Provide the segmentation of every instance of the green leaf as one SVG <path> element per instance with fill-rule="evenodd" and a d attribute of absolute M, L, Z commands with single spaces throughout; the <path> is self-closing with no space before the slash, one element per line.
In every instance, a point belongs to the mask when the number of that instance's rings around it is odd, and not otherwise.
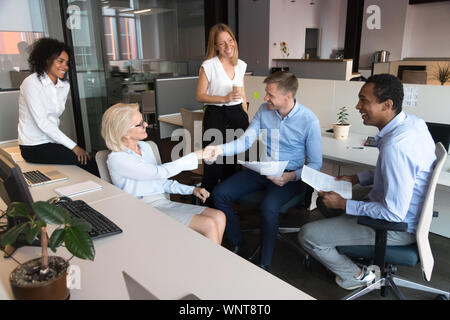
<path fill-rule="evenodd" d="M 12 203 L 11 203 L 8 209 L 7 215 L 10 217 L 25 217 L 31 219 L 31 215 L 29 207 L 24 203 L 22 202 L 14 202 Z"/>
<path fill-rule="evenodd" d="M 37 236 L 41 231 L 42 227 L 46 226 L 45 225 L 45 223 L 41 221 L 35 221 L 34 223 L 32 222 L 28 223 L 28 227 L 26 231 L 25 232 L 26 236 L 26 240 L 30 245 L 33 241 L 33 240 L 37 238 Z"/>
<path fill-rule="evenodd" d="M 69 225 L 72 227 L 79 227 L 85 231 L 88 232 L 92 230 L 92 225 L 85 220 L 83 219 L 77 218 L 73 218 L 70 222 L 69 220 Z"/>
<path fill-rule="evenodd" d="M 67 211 L 54 205 L 48 203 L 46 202 L 41 201 L 33 203 L 33 208 L 36 214 L 45 222 L 49 224 L 66 224 L 70 221 L 70 217 Z"/>
<path fill-rule="evenodd" d="M 18 225 L 8 230 L 2 237 L 0 241 L 1 248 L 9 244 L 13 244 L 17 239 L 17 238 L 24 230 L 27 227 L 28 223 L 23 223 L 25 224 Z"/>
<path fill-rule="evenodd" d="M 94 246 L 92 241 L 88 233 L 80 227 L 74 226 L 72 227 L 67 227 L 64 237 L 64 241 L 67 249 L 75 256 L 84 259 L 94 260 L 95 252 Z"/>
<path fill-rule="evenodd" d="M 56 252 L 56 249 L 61 245 L 64 240 L 64 238 L 66 230 L 64 229 L 57 229 L 55 230 L 54 230 L 49 240 L 49 245 L 50 249 L 54 252 Z"/>

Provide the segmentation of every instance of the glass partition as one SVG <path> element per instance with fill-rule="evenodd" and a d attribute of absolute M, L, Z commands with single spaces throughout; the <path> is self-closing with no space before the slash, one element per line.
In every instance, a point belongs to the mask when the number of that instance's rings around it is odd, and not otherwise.
<path fill-rule="evenodd" d="M 23 80 L 30 74 L 27 59 L 29 54 L 27 49 L 34 41 L 48 34 L 44 4 L 42 0 L 31 1 L 23 0 L 10 1 L 0 0 L 0 89 L 5 90 L 18 89 Z"/>
<path fill-rule="evenodd" d="M 107 77 L 108 97 L 108 105 L 121 101 L 142 103 L 142 93 L 154 90 L 154 79 L 164 77 L 197 75 L 205 53 L 203 7 L 203 0 L 132 0 L 130 1 L 106 1 L 102 2 L 104 53 L 108 71 Z"/>

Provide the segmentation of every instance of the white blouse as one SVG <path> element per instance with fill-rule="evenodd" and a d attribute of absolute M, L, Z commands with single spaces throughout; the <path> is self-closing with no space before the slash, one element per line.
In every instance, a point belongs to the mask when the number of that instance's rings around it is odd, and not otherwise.
<path fill-rule="evenodd" d="M 202 66 L 201 66 L 204 70 L 209 83 L 206 94 L 214 96 L 225 96 L 231 92 L 234 85 L 239 86 L 243 86 L 244 82 L 244 76 L 246 71 L 247 65 L 244 61 L 238 59 L 238 62 L 234 69 L 235 72 L 234 79 L 230 79 L 218 57 L 217 56 L 203 62 Z M 217 104 L 213 105 L 226 106 L 235 105 L 243 102 L 242 98 L 237 101 L 232 101 L 227 103 Z"/>
<path fill-rule="evenodd" d="M 143 197 L 151 195 L 166 193 L 183 194 L 192 194 L 194 187 L 181 184 L 174 180 L 167 179 L 172 177 L 185 170 L 193 170 L 198 168 L 198 159 L 194 152 L 177 160 L 160 165 L 158 165 L 155 157 L 150 146 L 145 142 L 139 141 L 138 144 L 140 148 L 142 155 L 137 154 L 131 150 L 127 150 L 122 152 L 111 152 L 108 157 L 107 164 L 113 184 L 123 190 L 137 197 Z"/>
<path fill-rule="evenodd" d="M 56 86 L 51 80 L 45 72 L 39 80 L 37 73 L 33 73 L 24 80 L 20 86 L 19 105 L 19 116 L 18 133 L 19 145 L 32 146 L 47 143 L 56 143 L 61 144 L 71 150 L 76 146 L 76 143 L 64 134 L 59 128 L 59 118 L 65 109 L 65 105 L 70 88 L 70 83 L 58 79 Z"/>

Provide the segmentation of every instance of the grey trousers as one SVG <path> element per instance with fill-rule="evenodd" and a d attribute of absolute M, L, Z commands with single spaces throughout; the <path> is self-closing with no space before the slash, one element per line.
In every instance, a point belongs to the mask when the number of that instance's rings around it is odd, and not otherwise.
<path fill-rule="evenodd" d="M 344 214 L 334 218 L 324 219 L 309 223 L 302 227 L 298 235 L 298 240 L 305 250 L 343 280 L 350 279 L 360 272 L 360 268 L 348 257 L 340 254 L 336 249 L 336 246 L 358 245 L 374 245 L 375 239 L 375 231 L 371 228 L 357 224 L 357 217 Z M 387 244 L 391 246 L 400 245 L 406 245 L 416 242 L 415 235 L 407 232 L 400 232 L 388 231 Z"/>

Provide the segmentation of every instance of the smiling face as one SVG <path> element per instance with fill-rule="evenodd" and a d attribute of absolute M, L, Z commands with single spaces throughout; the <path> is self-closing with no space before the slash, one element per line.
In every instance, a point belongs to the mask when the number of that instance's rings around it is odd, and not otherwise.
<path fill-rule="evenodd" d="M 64 51 L 62 51 L 61 54 L 52 61 L 51 65 L 47 68 L 46 72 L 51 80 L 52 80 L 52 82 L 56 84 L 58 78 L 63 79 L 65 75 L 69 68 L 68 64 L 69 62 L 69 58 L 68 54 Z"/>
<path fill-rule="evenodd" d="M 219 58 L 220 57 L 229 58 L 229 59 L 233 58 L 235 50 L 235 43 L 231 35 L 227 32 L 223 31 L 218 34 L 216 38 L 215 44 L 215 48 L 218 53 Z"/>
<path fill-rule="evenodd" d="M 277 83 L 268 83 L 266 86 L 266 94 L 264 98 L 268 105 L 269 110 L 283 110 L 288 108 L 291 106 L 293 98 L 291 92 L 285 92 L 279 89 Z"/>
<path fill-rule="evenodd" d="M 368 83 L 363 86 L 359 94 L 359 101 L 356 108 L 360 113 L 362 115 L 363 123 L 370 126 L 376 126 L 380 131 L 394 116 L 395 118 L 395 113 L 392 109 L 393 102 L 389 99 L 386 101 L 379 103 L 376 96 L 374 95 L 374 91 L 375 83 Z"/>
<path fill-rule="evenodd" d="M 128 130 L 127 134 L 124 136 L 124 140 L 126 144 L 131 141 L 135 142 L 146 139 L 147 137 L 147 132 L 146 130 L 147 124 L 143 119 L 142 114 L 138 111 L 134 111 L 131 117 L 131 119 L 132 127 Z"/>

